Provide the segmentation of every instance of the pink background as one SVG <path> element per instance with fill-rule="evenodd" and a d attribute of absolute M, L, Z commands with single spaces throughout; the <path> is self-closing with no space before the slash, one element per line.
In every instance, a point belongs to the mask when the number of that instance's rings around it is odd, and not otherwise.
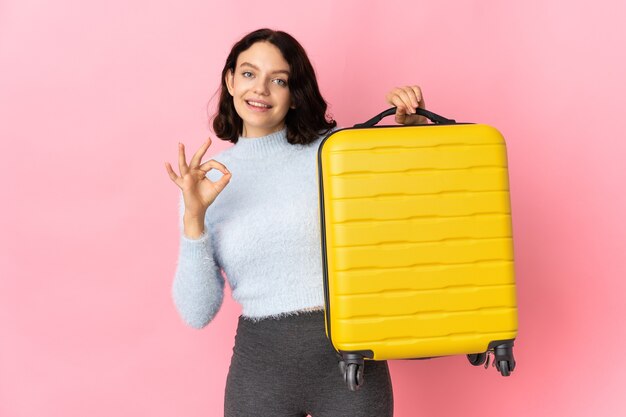
<path fill-rule="evenodd" d="M 418 84 L 423 88 L 428 108 L 458 120 L 486 123 L 497 127 L 507 139 L 512 195 L 520 328 L 515 352 L 519 366 L 510 378 L 469 365 L 464 357 L 391 362 L 397 416 L 471 416 L 626 415 L 623 394 L 625 325 L 624 198 L 624 97 L 626 93 L 626 3 L 620 0 L 587 2 L 566 0 L 513 2 L 456 0 L 396 2 L 329 1 L 304 2 L 282 1 L 138 1 L 4 0 L 0 2 L 0 177 L 3 181 L 0 250 L 0 417 L 145 416 L 217 416 L 222 414 L 223 393 L 239 308 L 228 295 L 218 318 L 201 332 L 184 326 L 175 311 L 169 295 L 178 252 L 177 189 L 165 172 L 163 161 L 176 162 L 178 140 L 194 151 L 209 134 L 205 107 L 218 85 L 220 71 L 230 46 L 246 32 L 265 26 L 289 31 L 305 46 L 317 70 L 322 91 L 341 127 L 362 121 L 387 107 L 383 95 L 395 85 Z M 216 140 L 215 151 L 227 145 Z"/>

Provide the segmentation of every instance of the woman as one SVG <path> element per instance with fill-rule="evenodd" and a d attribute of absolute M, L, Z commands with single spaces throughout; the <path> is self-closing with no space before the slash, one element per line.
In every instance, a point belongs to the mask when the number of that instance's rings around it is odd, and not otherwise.
<path fill-rule="evenodd" d="M 338 369 L 338 356 L 325 335 L 323 311 L 324 305 L 320 246 L 316 168 L 317 149 L 324 135 L 336 128 L 336 122 L 326 116 L 327 105 L 320 93 L 313 68 L 302 46 L 287 33 L 262 28 L 247 35 L 233 46 L 222 72 L 220 103 L 213 125 L 216 136 L 236 144 L 215 156 L 222 162 L 213 159 L 200 163 L 212 142 L 209 138 L 187 163 L 183 144 L 179 144 L 179 177 L 166 162 L 168 175 L 181 190 L 181 234 L 179 260 L 172 288 L 173 300 L 182 319 L 191 327 L 202 328 L 212 320 L 222 304 L 224 280 L 219 271 L 223 269 L 229 281 L 234 299 L 242 305 L 225 394 L 225 415 L 274 417 L 301 416 L 325 417 L 354 416 L 380 417 L 393 415 L 392 386 L 386 361 L 367 362 L 365 369 L 366 384 L 356 393 L 348 390 Z M 390 90 L 385 99 L 397 107 L 396 122 L 406 124 L 424 123 L 425 119 L 415 114 L 415 107 L 425 107 L 419 86 L 409 86 Z"/>

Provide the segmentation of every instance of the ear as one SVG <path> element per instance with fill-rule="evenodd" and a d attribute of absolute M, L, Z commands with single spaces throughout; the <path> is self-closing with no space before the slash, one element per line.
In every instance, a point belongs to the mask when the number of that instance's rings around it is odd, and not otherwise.
<path fill-rule="evenodd" d="M 230 68 L 226 73 L 225 77 L 225 81 L 228 91 L 231 96 L 233 96 L 234 86 L 234 76 L 233 72 Z"/>

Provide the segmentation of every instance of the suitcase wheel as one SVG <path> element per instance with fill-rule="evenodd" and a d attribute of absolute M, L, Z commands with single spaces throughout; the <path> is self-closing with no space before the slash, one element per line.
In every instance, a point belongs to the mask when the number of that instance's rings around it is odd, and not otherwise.
<path fill-rule="evenodd" d="M 502 376 L 508 376 L 510 375 L 509 362 L 505 360 L 504 361 L 500 361 L 496 362 L 496 367 L 500 372 Z"/>
<path fill-rule="evenodd" d="M 363 366 L 355 363 L 351 363 L 346 367 L 346 371 L 344 377 L 350 391 L 357 391 L 362 386 L 363 382 Z"/>
<path fill-rule="evenodd" d="M 502 376 L 510 376 L 511 372 L 515 369 L 516 364 L 513 353 L 513 343 L 512 342 L 508 343 L 504 343 L 494 347 L 494 361 L 496 369 L 500 372 Z"/>
<path fill-rule="evenodd" d="M 504 376 L 509 376 L 515 368 L 515 358 L 513 355 L 513 340 L 494 347 L 493 352 L 494 356 L 493 360 L 497 370 Z"/>
<path fill-rule="evenodd" d="M 491 364 L 494 367 L 500 372 L 502 376 L 509 376 L 514 369 L 516 364 L 513 353 L 513 340 L 508 340 L 489 348 L 486 352 L 481 353 L 467 354 L 467 357 L 471 365 L 478 366 L 484 364 L 486 370 L 490 364 L 490 360 L 493 354 L 493 361 Z"/>
<path fill-rule="evenodd" d="M 487 356 L 486 352 L 481 353 L 473 354 L 468 354 L 467 357 L 470 363 L 474 366 L 479 366 L 485 363 Z"/>
<path fill-rule="evenodd" d="M 361 353 L 349 352 L 342 352 L 340 355 L 340 359 L 338 364 L 339 370 L 345 383 L 347 384 L 350 391 L 357 391 L 364 384 L 364 371 L 365 361 L 363 356 Z"/>

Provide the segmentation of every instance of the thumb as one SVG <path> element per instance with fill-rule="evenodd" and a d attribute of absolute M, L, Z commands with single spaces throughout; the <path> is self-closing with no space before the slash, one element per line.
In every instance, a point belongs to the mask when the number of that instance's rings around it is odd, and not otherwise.
<path fill-rule="evenodd" d="M 229 171 L 225 174 L 218 180 L 213 183 L 218 193 L 219 193 L 226 187 L 230 180 L 232 176 L 233 175 Z"/>

